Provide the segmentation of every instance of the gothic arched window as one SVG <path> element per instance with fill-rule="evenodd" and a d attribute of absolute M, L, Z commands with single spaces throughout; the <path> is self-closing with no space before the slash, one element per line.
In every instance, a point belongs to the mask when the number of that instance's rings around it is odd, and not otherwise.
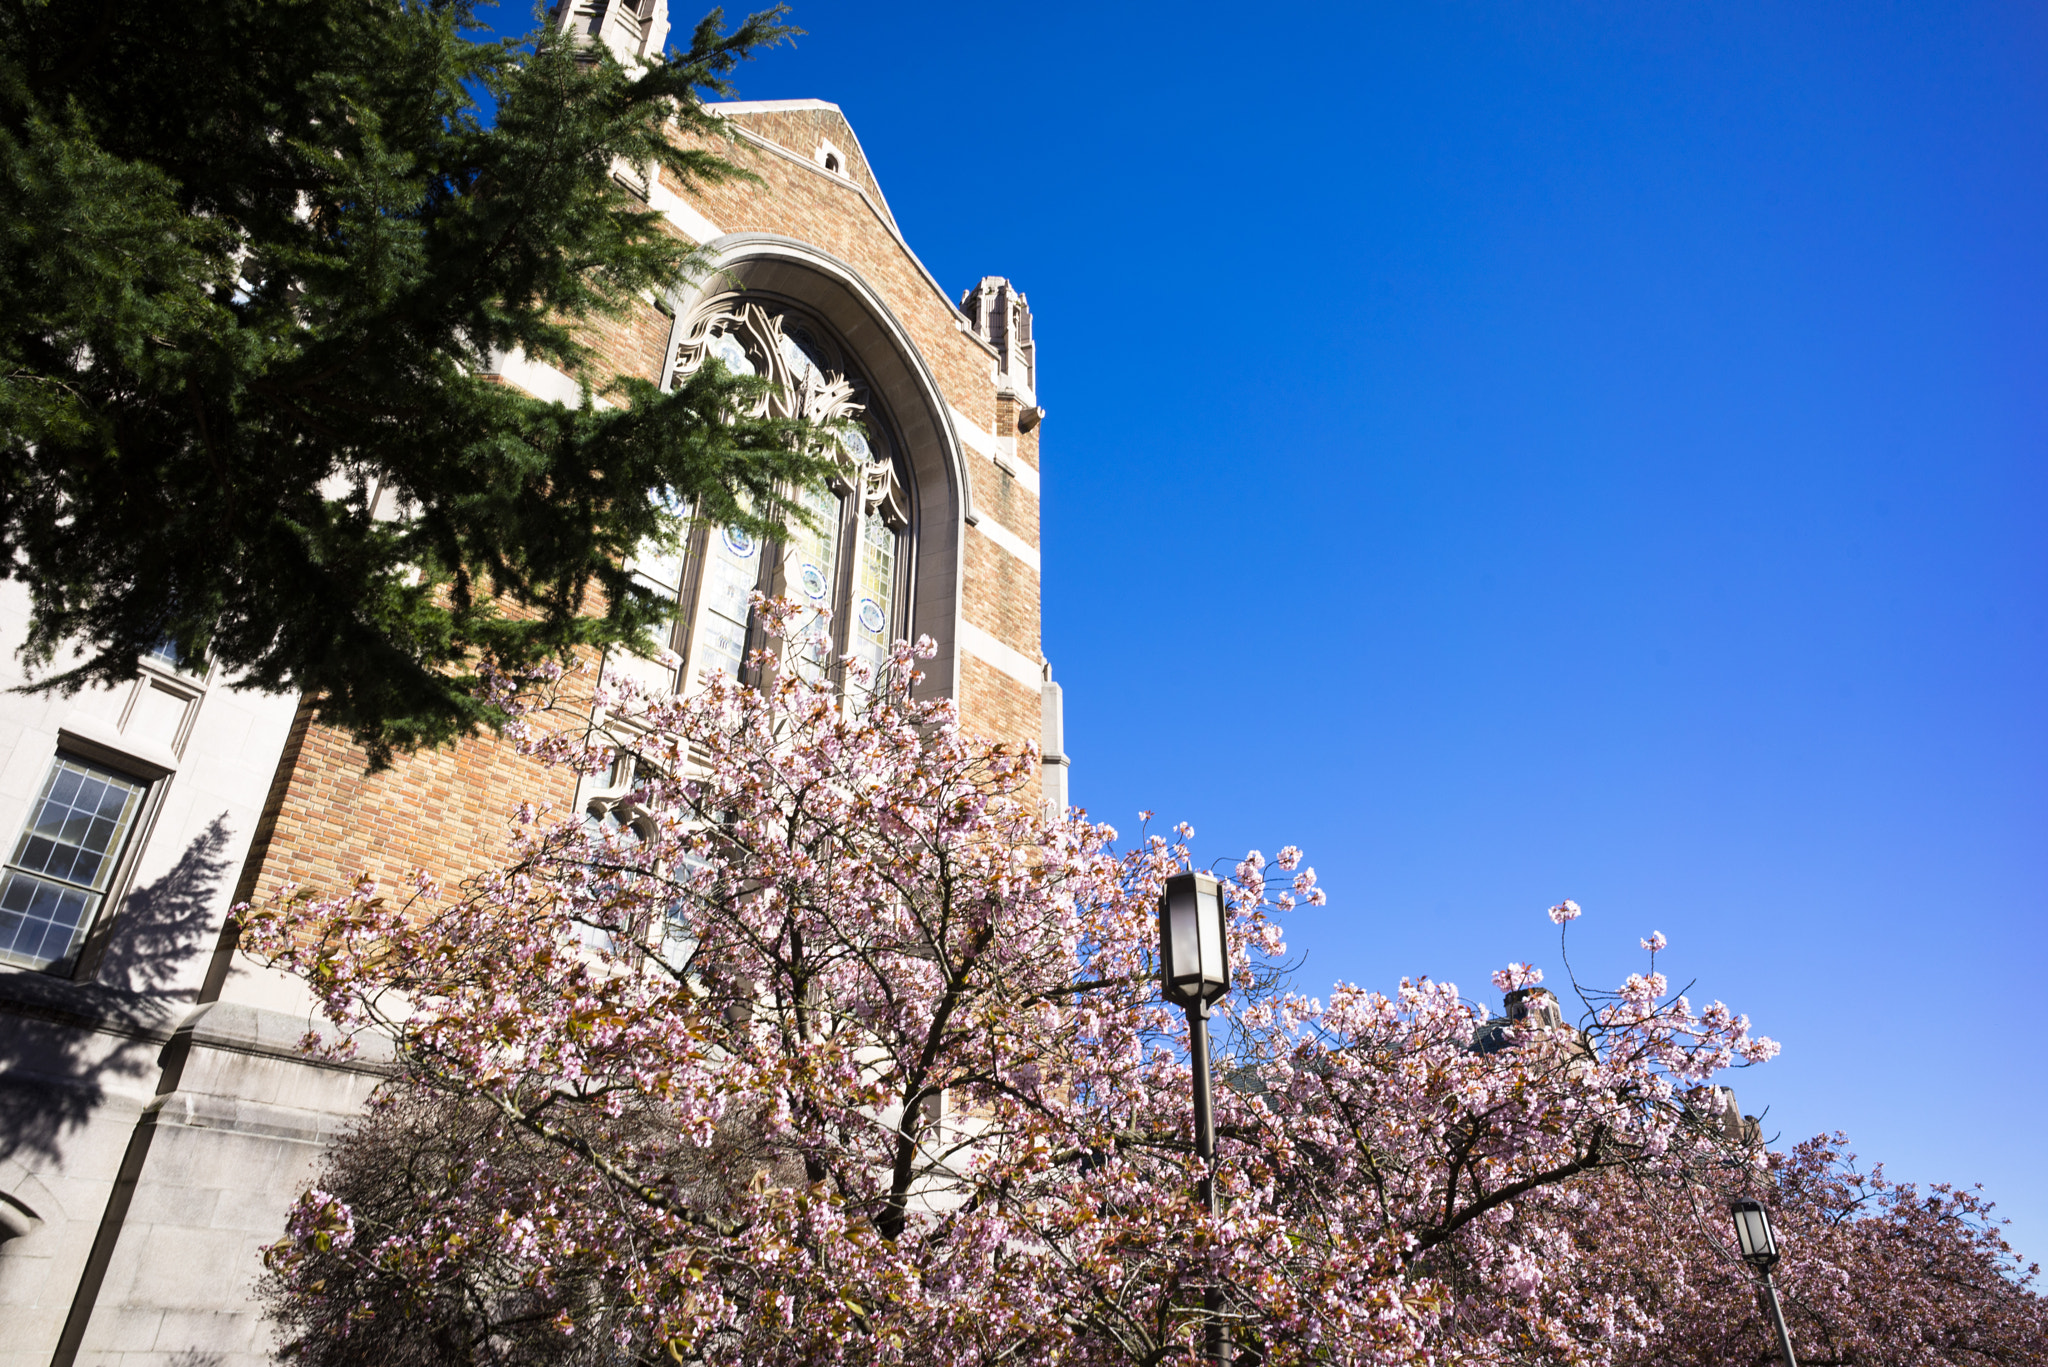
<path fill-rule="evenodd" d="M 685 686 L 710 670 L 739 678 L 749 651 L 763 644 L 748 605 L 752 591 L 785 597 L 800 605 L 793 646 L 784 657 L 812 679 L 825 678 L 834 662 L 847 654 L 878 667 L 893 640 L 907 634 L 909 614 L 910 508 L 897 440 L 858 368 L 822 326 L 783 306 L 734 301 L 713 308 L 693 329 L 676 356 L 675 373 L 687 373 L 714 357 L 730 371 L 766 378 L 769 388 L 759 412 L 838 425 L 839 468 L 826 483 L 796 492 L 816 526 L 793 525 L 781 544 L 766 544 L 736 527 L 697 528 L 680 556 L 640 556 L 634 571 L 678 600 L 674 648 L 681 658 Z"/>

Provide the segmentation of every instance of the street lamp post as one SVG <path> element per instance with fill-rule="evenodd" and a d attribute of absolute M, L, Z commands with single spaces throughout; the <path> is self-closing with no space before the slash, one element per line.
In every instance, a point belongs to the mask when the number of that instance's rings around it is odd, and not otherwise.
<path fill-rule="evenodd" d="M 1207 1023 L 1211 1006 L 1228 992 L 1227 918 L 1219 880 L 1205 872 L 1187 872 L 1167 878 L 1159 906 L 1161 944 L 1160 967 L 1162 994 L 1168 1002 L 1181 1006 L 1187 1014 L 1193 1086 L 1195 1149 L 1202 1166 L 1199 1197 L 1212 1218 L 1218 1210 L 1214 1178 L 1215 1141 Z M 1225 1345 L 1220 1318 L 1221 1295 L 1213 1286 L 1204 1296 L 1208 1313 L 1207 1354 L 1211 1363 L 1225 1362 Z"/>
<path fill-rule="evenodd" d="M 1776 1332 L 1784 1367 L 1798 1367 L 1771 1271 L 1779 1256 L 1767 1211 L 1758 1201 L 1744 1198 L 1733 1201 L 1731 1207 L 1741 1257 L 1759 1273 L 1768 1310 Z"/>

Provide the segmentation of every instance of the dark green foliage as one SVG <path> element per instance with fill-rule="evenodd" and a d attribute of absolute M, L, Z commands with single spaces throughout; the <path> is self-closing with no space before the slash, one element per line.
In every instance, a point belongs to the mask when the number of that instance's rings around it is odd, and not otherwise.
<path fill-rule="evenodd" d="M 470 688 L 485 657 L 515 666 L 584 645 L 645 641 L 664 608 L 620 569 L 636 545 L 677 530 L 661 509 L 693 501 L 705 518 L 773 535 L 796 513 L 784 493 L 825 469 L 814 442 L 787 423 L 736 417 L 757 383 L 709 368 L 670 393 L 600 372 L 575 327 L 688 277 L 693 254 L 612 179 L 619 158 L 703 182 L 739 174 L 713 153 L 673 147 L 663 123 L 717 139 L 698 93 L 721 93 L 735 63 L 783 35 L 776 9 L 726 31 L 714 11 L 683 51 L 639 74 L 544 29 L 523 44 L 473 42 L 469 0 L 0 0 L 0 565 L 30 587 L 35 621 L 21 658 L 39 668 L 75 644 L 83 659 L 37 685 L 67 689 L 135 677 L 138 655 L 166 637 L 269 690 L 303 690 L 384 763 L 395 749 L 445 742 L 496 720 Z M 530 399 L 479 374 L 489 356 L 516 348 L 564 367 L 619 406 L 567 409 Z M 484 127 L 479 92 L 497 111 Z"/>

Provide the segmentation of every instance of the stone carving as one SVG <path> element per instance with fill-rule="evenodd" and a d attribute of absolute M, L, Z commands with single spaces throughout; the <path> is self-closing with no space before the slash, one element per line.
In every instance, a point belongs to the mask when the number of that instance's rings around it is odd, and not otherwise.
<path fill-rule="evenodd" d="M 908 500 L 891 457 L 874 449 L 878 438 L 862 421 L 868 395 L 866 383 L 834 367 L 828 349 L 795 320 L 750 301 L 720 306 L 699 320 L 678 347 L 673 374 L 690 374 L 714 356 L 731 371 L 763 377 L 768 390 L 757 402 L 752 415 L 795 419 L 823 426 L 838 425 L 829 434 L 841 470 L 833 482 L 836 493 L 860 495 L 863 514 L 878 513 L 890 527 L 901 528 L 908 524 Z"/>

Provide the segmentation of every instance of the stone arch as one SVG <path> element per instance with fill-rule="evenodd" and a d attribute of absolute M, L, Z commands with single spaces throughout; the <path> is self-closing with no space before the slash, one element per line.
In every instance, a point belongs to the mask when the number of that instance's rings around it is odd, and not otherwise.
<path fill-rule="evenodd" d="M 722 236 L 705 245 L 709 268 L 700 278 L 674 292 L 675 317 L 662 379 L 666 384 L 680 344 L 711 305 L 737 294 L 779 298 L 801 307 L 834 330 L 888 410 L 902 442 L 911 478 L 911 635 L 929 634 L 938 654 L 924 665 L 923 692 L 958 697 L 960 596 L 965 530 L 972 511 L 964 456 L 947 401 L 905 327 L 872 286 L 849 264 L 805 242 L 771 233 L 739 233 Z"/>

